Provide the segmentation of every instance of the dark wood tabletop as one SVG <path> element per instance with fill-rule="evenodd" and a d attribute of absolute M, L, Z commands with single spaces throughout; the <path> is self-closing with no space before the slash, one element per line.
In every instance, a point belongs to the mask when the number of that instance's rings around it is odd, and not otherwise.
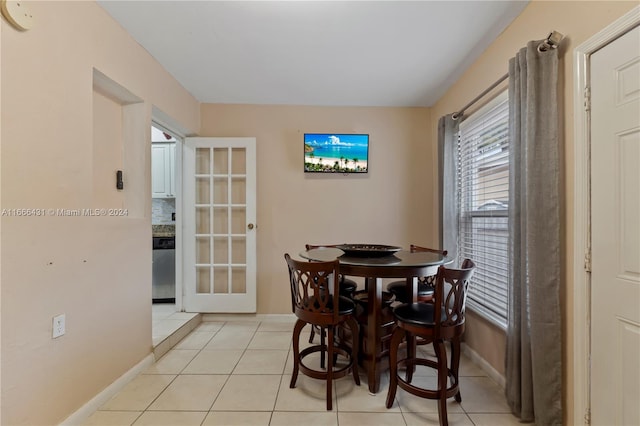
<path fill-rule="evenodd" d="M 378 393 L 380 384 L 381 362 L 380 344 L 381 338 L 382 300 L 382 278 L 403 278 L 407 280 L 407 289 L 413 300 L 416 300 L 418 277 L 434 275 L 440 265 L 450 263 L 452 259 L 439 253 L 423 252 L 413 252 L 401 250 L 389 255 L 381 256 L 377 254 L 372 256 L 362 255 L 346 255 L 344 251 L 331 247 L 317 248 L 301 252 L 299 256 L 314 261 L 330 261 L 338 259 L 340 263 L 340 273 L 345 275 L 363 277 L 368 291 L 368 299 L 376 302 L 367 304 L 367 338 L 368 342 L 365 353 L 365 366 L 367 370 L 369 389 L 371 393 Z"/>

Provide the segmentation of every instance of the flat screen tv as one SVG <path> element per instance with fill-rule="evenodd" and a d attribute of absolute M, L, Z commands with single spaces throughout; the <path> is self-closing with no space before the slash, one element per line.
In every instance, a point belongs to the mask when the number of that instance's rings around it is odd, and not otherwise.
<path fill-rule="evenodd" d="M 332 173 L 368 173 L 369 134 L 319 133 L 304 133 L 304 172 Z"/>

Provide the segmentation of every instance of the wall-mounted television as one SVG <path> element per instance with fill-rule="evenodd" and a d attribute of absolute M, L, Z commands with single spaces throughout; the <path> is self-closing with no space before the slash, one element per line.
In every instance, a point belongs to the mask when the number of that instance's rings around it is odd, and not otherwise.
<path fill-rule="evenodd" d="M 369 134 L 318 133 L 304 133 L 304 172 L 333 173 L 368 173 Z"/>

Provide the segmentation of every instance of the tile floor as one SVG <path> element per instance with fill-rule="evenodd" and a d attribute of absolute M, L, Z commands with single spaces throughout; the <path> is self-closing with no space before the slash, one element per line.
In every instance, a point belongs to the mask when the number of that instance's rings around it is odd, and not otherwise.
<path fill-rule="evenodd" d="M 392 409 L 385 408 L 388 375 L 384 374 L 381 390 L 376 396 L 369 394 L 365 375 L 361 372 L 361 386 L 356 386 L 349 375 L 334 382 L 334 411 L 326 411 L 324 382 L 299 375 L 296 388 L 288 388 L 292 369 L 291 332 L 293 323 L 281 320 L 262 320 L 204 321 L 154 364 L 136 378 L 97 411 L 86 421 L 85 425 L 169 425 L 178 426 L 201 425 L 388 425 L 438 425 L 437 403 L 415 397 L 399 389 Z M 450 425 L 519 425 L 518 420 L 510 414 L 501 388 L 467 358 L 463 356 L 461 364 L 461 382 L 463 401 L 460 405 L 451 399 L 448 405 Z M 436 376 L 430 371 L 418 370 L 413 379 L 418 383 L 434 382 Z M 418 350 L 428 350 L 425 345 Z"/>
<path fill-rule="evenodd" d="M 159 304 L 152 304 L 152 335 L 154 347 L 161 343 L 173 334 L 183 326 L 192 318 L 196 316 L 197 314 L 177 312 L 175 304 L 157 303 Z"/>

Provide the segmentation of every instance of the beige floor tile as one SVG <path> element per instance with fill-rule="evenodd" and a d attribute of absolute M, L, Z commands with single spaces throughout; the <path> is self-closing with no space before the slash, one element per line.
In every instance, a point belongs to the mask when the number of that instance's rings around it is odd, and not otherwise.
<path fill-rule="evenodd" d="M 379 412 L 383 413 L 390 412 L 401 412 L 396 402 L 390 409 L 386 409 L 386 401 L 388 385 L 388 375 L 382 373 L 379 393 L 373 394 L 369 393 L 368 384 L 362 371 L 360 377 L 361 381 L 361 385 L 357 386 L 351 376 L 344 377 L 336 382 L 336 390 L 338 398 L 337 406 L 340 412 Z"/>
<path fill-rule="evenodd" d="M 148 410 L 175 411 L 183 410 L 200 411 L 208 411 L 222 388 L 228 376 L 224 375 L 179 375 L 153 403 Z"/>
<path fill-rule="evenodd" d="M 278 411 L 321 411 L 326 410 L 326 381 L 309 377 L 302 374 L 298 375 L 295 388 L 289 388 L 291 375 L 285 374 L 282 379 L 278 393 L 275 409 Z M 336 394 L 334 385 L 332 398 L 334 410 L 336 409 Z"/>
<path fill-rule="evenodd" d="M 246 350 L 234 370 L 232 374 L 283 374 L 284 369 L 288 353 L 286 350 Z"/>
<path fill-rule="evenodd" d="M 244 351 L 242 350 L 216 351 L 210 350 L 212 351 L 201 351 L 190 363 L 183 371 L 184 374 L 230 374 L 238 363 Z"/>
<path fill-rule="evenodd" d="M 126 411 L 124 410 L 137 411 L 141 411 L 146 409 L 154 400 L 174 379 L 176 375 L 147 375 L 143 374 L 138 376 L 124 387 L 121 391 L 103 405 L 100 409 L 105 410 Z"/>
<path fill-rule="evenodd" d="M 142 425 L 146 424 L 186 426 L 192 424 L 205 426 L 262 425 L 387 425 L 438 425 L 437 401 L 415 397 L 398 388 L 394 405 L 388 411 L 385 406 L 388 387 L 388 373 L 382 373 L 380 392 L 375 395 L 369 394 L 365 372 L 360 368 L 361 387 L 355 386 L 351 375 L 335 380 L 333 411 L 326 411 L 326 382 L 299 374 L 296 388 L 290 390 L 289 383 L 293 367 L 291 344 L 291 335 L 295 321 L 250 321 L 234 320 L 224 323 L 224 319 L 203 322 L 174 348 L 130 383 L 88 419 L 85 426 Z M 464 354 L 461 359 L 460 378 L 463 403 L 458 405 L 452 397 L 447 403 L 450 425 L 483 425 L 514 426 L 521 423 L 510 413 L 501 388 Z M 413 375 L 415 384 L 435 386 L 436 370 L 422 368 Z M 300 349 L 308 348 L 309 326 L 300 335 Z M 319 354 L 312 354 L 305 362 L 312 367 L 319 367 Z M 422 355 L 432 355 L 432 345 L 424 345 L 417 348 Z M 169 317 L 173 312 L 156 313 L 154 308 L 154 330 L 159 316 Z M 314 345 L 321 339 L 316 334 Z"/>
<path fill-rule="evenodd" d="M 460 377 L 460 387 L 462 399 L 462 406 L 467 413 L 512 413 L 506 401 L 502 388 L 488 377 Z"/>
<path fill-rule="evenodd" d="M 173 314 L 177 312 L 175 304 L 152 304 L 152 319 L 159 319 L 166 318 Z"/>
<path fill-rule="evenodd" d="M 224 322 L 210 321 L 203 321 L 198 325 L 194 331 L 195 332 L 216 332 L 220 330 L 224 325 Z"/>
<path fill-rule="evenodd" d="M 153 336 L 167 336 L 171 334 L 177 330 L 185 324 L 185 320 L 169 319 L 162 319 L 153 326 L 152 332 Z"/>
<path fill-rule="evenodd" d="M 437 411 L 434 413 L 413 413 L 407 412 L 403 413 L 407 426 L 439 426 L 439 419 Z M 465 413 L 447 413 L 448 424 L 452 426 L 474 426 L 474 424 Z"/>
<path fill-rule="evenodd" d="M 305 357 L 305 363 L 308 367 L 316 369 L 320 367 L 320 358 L 321 360 L 320 352 L 316 352 L 310 354 Z M 291 373 L 293 370 L 293 349 L 290 349 L 285 366 L 284 373 Z M 300 351 L 312 345 L 307 342 L 309 341 L 301 342 Z M 341 355 L 339 358 L 339 362 L 345 360 Z M 364 370 L 360 367 L 361 374 Z"/>
<path fill-rule="evenodd" d="M 437 413 L 437 401 L 419 397 L 411 394 L 398 387 L 396 394 L 396 399 L 400 407 L 403 412 L 433 413 Z M 437 389 L 437 384 L 436 377 L 422 376 L 414 376 L 412 383 L 414 385 L 428 389 Z M 447 402 L 447 407 L 448 413 L 460 413 L 464 412 L 463 408 L 460 404 L 456 402 L 454 398 L 450 398 Z"/>
<path fill-rule="evenodd" d="M 198 315 L 197 313 L 181 312 L 175 312 L 168 316 L 168 319 L 189 320 L 197 316 Z"/>
<path fill-rule="evenodd" d="M 245 331 L 250 331 L 255 332 L 260 324 L 260 321 L 227 321 L 222 329 L 226 330 Z"/>
<path fill-rule="evenodd" d="M 143 374 L 179 374 L 196 355 L 200 351 L 196 350 L 178 350 L 174 349 L 169 351 L 156 362 L 149 367 Z"/>
<path fill-rule="evenodd" d="M 215 331 L 205 332 L 197 332 L 192 332 L 178 343 L 175 347 L 175 349 L 194 349 L 199 350 L 205 347 L 206 345 L 216 333 Z"/>
<path fill-rule="evenodd" d="M 288 350 L 291 345 L 292 336 L 291 332 L 263 332 L 257 331 L 248 346 L 248 349 L 267 349 Z"/>
<path fill-rule="evenodd" d="M 270 411 L 258 412 L 248 412 L 210 411 L 201 426 L 269 426 L 272 413 Z"/>
<path fill-rule="evenodd" d="M 425 355 L 429 357 L 435 357 L 435 353 L 433 347 L 433 345 L 429 343 L 430 344 L 427 344 L 417 345 L 417 350 Z M 449 347 L 447 344 L 447 351 L 449 351 Z"/>
<path fill-rule="evenodd" d="M 281 377 L 276 375 L 231 375 L 212 407 L 211 411 L 272 411 L 274 407 L 278 389 Z"/>
<path fill-rule="evenodd" d="M 129 426 L 143 413 L 140 411 L 96 411 L 82 424 L 85 426 Z"/>
<path fill-rule="evenodd" d="M 486 377 L 486 373 L 469 358 L 463 354 L 461 356 L 459 370 L 459 376 L 469 376 Z M 419 345 L 417 348 L 419 356 L 431 359 L 436 360 L 432 345 Z M 426 366 L 418 366 L 414 374 L 417 376 L 437 376 L 437 372 L 435 368 L 431 368 Z M 450 350 L 447 344 L 447 354 L 450 358 Z"/>
<path fill-rule="evenodd" d="M 331 412 L 323 411 L 325 412 L 279 412 L 277 411 L 273 413 L 270 426 L 297 426 L 301 425 L 310 426 L 338 426 L 337 414 L 335 411 Z"/>
<path fill-rule="evenodd" d="M 293 352 L 291 349 L 288 353 L 287 358 L 286 365 L 285 363 L 284 373 L 287 374 L 291 374 L 293 370 Z"/>
<path fill-rule="evenodd" d="M 428 377 L 437 377 L 437 370 L 433 368 L 431 368 L 427 366 L 416 366 L 416 368 L 414 372 L 414 376 L 419 377 L 417 376 Z M 403 368 L 399 369 L 400 373 L 401 373 L 401 377 L 405 377 L 405 370 L 406 369 Z"/>
<path fill-rule="evenodd" d="M 262 321 L 259 326 L 257 330 L 259 332 L 288 332 L 291 336 L 296 319 L 297 318 L 293 318 L 289 321 Z"/>
<path fill-rule="evenodd" d="M 246 348 L 254 335 L 254 331 L 239 330 L 239 331 L 223 328 L 215 335 L 203 349 L 206 350 L 221 350 L 242 349 Z"/>
<path fill-rule="evenodd" d="M 370 426 L 393 426 L 406 425 L 402 413 L 375 413 L 353 412 L 342 412 L 338 411 L 338 421 L 340 426 L 361 426 L 365 425 Z"/>
<path fill-rule="evenodd" d="M 499 414 L 491 413 L 483 414 L 473 413 L 468 415 L 476 426 L 518 426 L 522 425 L 517 417 L 516 417 L 511 414 Z"/>
<path fill-rule="evenodd" d="M 207 413 L 206 411 L 155 411 L 145 411 L 134 424 L 134 426 L 200 426 Z"/>
<path fill-rule="evenodd" d="M 471 376 L 482 377 L 486 377 L 487 375 L 485 371 L 484 371 L 469 358 L 463 354 L 460 361 L 459 374 L 460 377 L 464 376 L 467 377 Z"/>

